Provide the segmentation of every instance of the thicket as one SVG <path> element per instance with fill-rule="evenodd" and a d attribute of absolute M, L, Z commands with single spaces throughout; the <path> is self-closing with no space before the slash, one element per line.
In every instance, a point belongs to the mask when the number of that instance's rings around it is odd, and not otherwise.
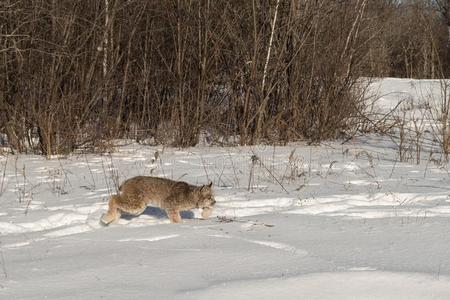
<path fill-rule="evenodd" d="M 233 1 L 211 0 L 1 0 L 0 5 L 0 132 L 12 149 L 21 152 L 31 151 L 48 155 L 71 152 L 77 149 L 103 149 L 111 140 L 123 137 L 185 147 L 197 144 L 202 134 L 215 142 L 235 141 L 240 144 L 279 143 L 302 139 L 313 141 L 334 138 L 357 128 L 364 106 L 364 87 L 361 83 L 360 77 L 389 76 L 439 78 L 448 75 L 449 51 L 446 6 L 436 6 L 435 1 L 323 0 L 237 0 Z"/>

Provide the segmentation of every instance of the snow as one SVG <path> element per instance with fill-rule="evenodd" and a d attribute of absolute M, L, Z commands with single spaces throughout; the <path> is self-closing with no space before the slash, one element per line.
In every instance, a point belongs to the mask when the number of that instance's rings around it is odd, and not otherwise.
<path fill-rule="evenodd" d="M 288 299 L 294 295 L 298 295 L 299 299 L 331 299 L 371 299 L 414 300 L 429 299 L 448 299 L 448 280 L 438 280 L 430 276 L 404 273 L 404 274 L 385 272 L 337 272 L 333 273 L 321 273 L 292 278 L 278 278 L 238 282 L 211 287 L 205 291 L 194 293 L 192 299 L 230 299 L 229 290 L 235 291 L 238 296 L 234 299 L 271 299 L 275 296 Z"/>
<path fill-rule="evenodd" d="M 0 299 L 275 299 L 450 299 L 450 175 L 448 164 L 429 154 L 434 145 L 425 145 L 419 165 L 412 161 L 400 162 L 395 139 L 374 134 L 353 139 L 343 144 L 339 141 L 319 145 L 293 144 L 287 146 L 207 147 L 180 149 L 130 144 L 119 146 L 113 154 L 76 154 L 48 159 L 31 155 L 0 156 L 0 175 L 6 169 L 4 177 L 0 176 Z M 123 216 L 118 223 L 104 228 L 98 221 L 106 210 L 108 198 L 122 180 L 137 175 L 161 176 L 200 185 L 212 181 L 217 203 L 211 218 L 202 221 L 199 210 L 182 212 L 183 224 L 171 224 L 162 210 L 150 207 L 139 217 Z M 385 113 L 407 98 L 414 103 L 409 109 L 424 109 L 418 103 L 423 99 L 438 98 L 440 81 L 388 79 L 372 82 L 371 90 L 379 93 L 380 110 Z M 259 160 L 252 164 L 254 154 Z"/>
<path fill-rule="evenodd" d="M 211 287 L 204 291 L 191 293 L 193 299 L 230 299 L 230 290 L 239 295 L 234 299 L 273 299 L 277 297 L 284 299 L 289 299 L 294 295 L 298 295 L 298 299 L 316 299 L 320 300 L 349 299 L 390 299 L 395 300 L 448 299 L 448 287 L 450 283 L 447 279 L 439 280 L 430 276 L 405 273 L 401 274 L 386 272 L 334 272 L 313 274 L 292 278 L 278 278 L 227 283 Z"/>
<path fill-rule="evenodd" d="M 448 86 L 446 91 L 445 86 L 450 84 L 450 80 L 435 80 L 413 79 L 387 78 L 380 79 L 371 79 L 372 83 L 369 88 L 374 97 L 374 105 L 377 107 L 378 111 L 385 112 L 390 111 L 399 105 L 405 107 L 419 106 L 428 103 L 439 103 L 448 91 Z"/>

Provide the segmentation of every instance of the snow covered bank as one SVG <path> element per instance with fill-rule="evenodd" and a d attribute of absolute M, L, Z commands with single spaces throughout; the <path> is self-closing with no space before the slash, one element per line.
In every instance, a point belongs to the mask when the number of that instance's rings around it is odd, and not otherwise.
<path fill-rule="evenodd" d="M 420 300 L 426 299 L 447 300 L 449 295 L 450 278 L 437 278 L 429 275 L 405 273 L 374 272 L 340 272 L 311 274 L 293 278 L 280 278 L 226 283 L 212 287 L 204 291 L 192 293 L 192 299 L 230 299 L 230 294 L 235 299 L 291 299 L 330 300 L 363 299 Z"/>

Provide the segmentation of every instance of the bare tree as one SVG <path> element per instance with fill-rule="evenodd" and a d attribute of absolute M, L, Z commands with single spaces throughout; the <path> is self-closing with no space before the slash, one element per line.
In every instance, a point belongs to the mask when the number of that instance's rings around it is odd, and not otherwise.
<path fill-rule="evenodd" d="M 450 0 L 436 0 L 435 2 L 437 6 L 438 10 L 441 14 L 443 19 L 443 21 L 447 27 L 447 42 L 450 49 Z"/>
<path fill-rule="evenodd" d="M 215 142 L 237 141 L 241 144 L 280 143 L 302 139 L 314 141 L 337 137 L 354 130 L 360 116 L 363 96 L 357 80 L 362 76 L 386 76 L 436 77 L 447 72 L 448 64 L 448 1 L 441 1 L 435 7 L 423 0 L 409 1 L 327 0 L 307 1 L 251 0 L 224 1 L 196 0 L 164 0 L 160 1 L 128 0 L 59 1 L 53 0 L 5 0 L 0 3 L 0 134 L 6 135 L 11 146 L 18 151 L 31 151 L 47 155 L 70 152 L 79 149 L 105 151 L 113 139 L 128 137 L 142 141 L 187 146 L 195 145 L 202 135 Z"/>

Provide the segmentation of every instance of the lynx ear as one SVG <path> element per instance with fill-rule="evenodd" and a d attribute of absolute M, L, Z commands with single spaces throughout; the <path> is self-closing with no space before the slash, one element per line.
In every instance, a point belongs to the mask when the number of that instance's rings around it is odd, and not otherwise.
<path fill-rule="evenodd" d="M 212 182 L 211 182 L 207 185 L 203 185 L 200 189 L 200 191 L 204 192 L 205 191 L 209 189 L 211 189 L 212 185 Z"/>

